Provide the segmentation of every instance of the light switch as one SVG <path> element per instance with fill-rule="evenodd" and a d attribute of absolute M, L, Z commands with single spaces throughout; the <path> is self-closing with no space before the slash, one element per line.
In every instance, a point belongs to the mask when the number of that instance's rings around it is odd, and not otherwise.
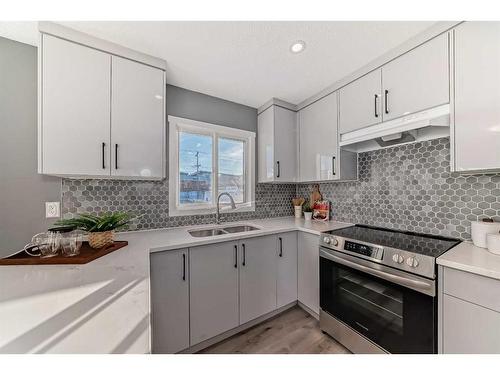
<path fill-rule="evenodd" d="M 45 202 L 46 214 L 46 218 L 56 218 L 60 217 L 60 202 Z"/>

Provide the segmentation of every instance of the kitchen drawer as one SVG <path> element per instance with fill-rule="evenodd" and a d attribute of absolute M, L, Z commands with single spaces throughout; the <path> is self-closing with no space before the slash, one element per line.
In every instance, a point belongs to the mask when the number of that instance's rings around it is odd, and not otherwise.
<path fill-rule="evenodd" d="M 444 293 L 482 306 L 500 312 L 500 281 L 498 280 L 466 272 L 448 268 L 444 268 Z"/>
<path fill-rule="evenodd" d="M 479 306 L 456 298 L 448 295 L 444 295 L 443 306 L 444 317 L 443 322 L 443 353 L 448 354 L 481 354 L 500 353 L 500 335 L 498 334 L 500 326 L 500 313 Z"/>

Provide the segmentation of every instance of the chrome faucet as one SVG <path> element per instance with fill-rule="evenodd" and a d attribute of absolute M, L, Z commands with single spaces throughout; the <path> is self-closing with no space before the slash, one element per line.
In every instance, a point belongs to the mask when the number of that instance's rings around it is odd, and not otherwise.
<path fill-rule="evenodd" d="M 216 220 L 216 224 L 220 224 L 220 200 L 221 196 L 226 195 L 230 198 L 230 202 L 231 206 L 232 209 L 236 209 L 236 206 L 233 198 L 230 194 L 226 192 L 223 192 L 218 195 L 217 201 Z"/>

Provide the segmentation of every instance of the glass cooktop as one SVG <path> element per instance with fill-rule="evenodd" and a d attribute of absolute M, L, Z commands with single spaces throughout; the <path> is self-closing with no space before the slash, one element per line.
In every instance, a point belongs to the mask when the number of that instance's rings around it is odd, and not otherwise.
<path fill-rule="evenodd" d="M 357 240 L 368 243 L 416 253 L 427 256 L 438 257 L 461 242 L 460 240 L 438 236 L 401 231 L 387 229 L 362 225 L 355 225 L 357 226 L 348 227 L 328 232 L 327 233 L 355 241 Z"/>

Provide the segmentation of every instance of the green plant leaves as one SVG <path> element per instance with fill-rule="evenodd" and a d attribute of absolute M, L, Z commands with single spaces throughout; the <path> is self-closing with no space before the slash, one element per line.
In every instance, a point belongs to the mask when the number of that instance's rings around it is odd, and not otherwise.
<path fill-rule="evenodd" d="M 56 222 L 55 225 L 72 227 L 75 229 L 80 229 L 89 232 L 102 232 L 114 230 L 124 227 L 139 217 L 126 212 L 116 212 L 114 213 L 105 213 L 99 216 L 87 213 L 78 214 L 78 217 L 70 219 L 63 219 Z"/>

